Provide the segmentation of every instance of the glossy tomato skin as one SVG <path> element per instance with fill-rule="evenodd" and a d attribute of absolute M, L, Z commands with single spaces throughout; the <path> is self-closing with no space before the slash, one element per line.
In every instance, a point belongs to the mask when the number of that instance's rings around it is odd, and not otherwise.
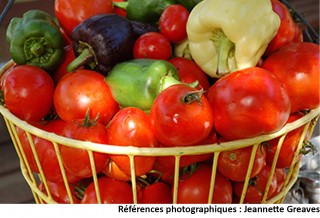
<path fill-rule="evenodd" d="M 284 185 L 284 184 L 286 177 L 286 172 L 285 168 L 275 168 L 275 173 L 274 171 L 277 181 L 277 187 L 275 191 L 272 196 L 272 197 L 277 195 L 281 192 Z"/>
<path fill-rule="evenodd" d="M 209 88 L 208 99 L 211 104 L 215 117 L 214 124 L 215 130 L 226 139 L 233 140 L 252 137 L 277 131 L 284 126 L 287 121 L 290 114 L 290 101 L 287 91 L 282 84 L 273 74 L 266 70 L 258 67 L 252 67 L 246 69 L 240 70 L 232 73 L 220 79 Z"/>
<path fill-rule="evenodd" d="M 36 137 L 35 141 L 34 139 L 35 144 L 41 164 L 43 170 L 47 180 L 56 183 L 63 182 L 63 178 L 61 170 L 59 164 L 56 152 L 53 143 L 45 139 Z M 39 126 L 42 130 L 60 135 L 60 134 L 67 123 L 61 119 L 57 119 L 48 122 L 43 125 Z M 73 184 L 82 179 L 74 175 L 67 171 L 65 171 L 67 178 L 68 182 Z"/>
<path fill-rule="evenodd" d="M 54 0 L 54 7 L 55 15 L 58 19 L 59 23 L 67 34 L 67 35 L 71 36 L 73 29 L 83 21 L 88 18 L 94 15 L 101 14 L 107 14 L 113 12 L 113 5 L 112 0 L 96 0 L 93 5 L 92 1 L 81 0 Z"/>
<path fill-rule="evenodd" d="M 14 63 L 13 62 L 11 66 L 10 66 L 3 72 L 2 73 L 0 76 L 0 90 L 3 90 L 4 80 L 7 74 L 9 74 L 10 71 L 16 66 L 18 66 Z"/>
<path fill-rule="evenodd" d="M 228 151 L 222 151 L 219 156 L 218 161 L 217 168 L 220 173 L 231 180 L 240 182 L 245 180 L 249 164 L 252 151 L 252 146 L 249 147 L 241 148 Z M 259 174 L 262 169 L 266 164 L 266 149 L 262 146 L 257 148 L 256 153 L 254 158 L 254 162 L 250 177 L 252 178 Z"/>
<path fill-rule="evenodd" d="M 2 84 L 2 89 L 6 108 L 12 113 L 19 118 L 28 122 L 35 122 L 39 121 L 49 114 L 52 108 L 53 102 L 54 83 L 52 79 L 48 73 L 39 67 L 27 65 L 19 65 L 21 66 L 16 66 L 10 69 L 4 76 Z"/>
<path fill-rule="evenodd" d="M 135 59 L 141 58 L 143 59 L 148 58 L 146 59 L 151 59 L 168 60 L 170 57 L 172 53 L 172 47 L 169 40 L 163 35 L 161 33 L 155 32 L 149 32 L 142 35 L 135 41 L 133 51 L 133 55 Z"/>
<path fill-rule="evenodd" d="M 207 204 L 208 202 L 212 169 L 211 165 L 205 164 L 201 164 L 197 170 L 192 174 L 188 175 L 184 178 L 180 178 L 178 186 L 178 190 L 177 203 L 180 204 Z M 232 201 L 232 186 L 230 181 L 217 172 L 216 173 L 216 177 L 212 201 L 211 203 L 218 204 L 230 204 Z"/>
<path fill-rule="evenodd" d="M 138 203 L 145 204 L 172 204 L 172 200 L 171 187 L 167 184 L 163 182 L 155 182 L 141 189 L 138 193 Z"/>
<path fill-rule="evenodd" d="M 131 176 L 126 174 L 120 169 L 119 168 L 115 162 L 110 159 L 109 160 L 107 166 L 101 171 L 108 177 L 115 179 L 119 181 L 130 181 L 131 177 Z"/>
<path fill-rule="evenodd" d="M 256 204 L 261 203 L 271 171 L 271 167 L 267 165 L 266 165 L 257 176 L 250 181 L 247 190 L 244 200 L 244 203 L 254 203 Z M 269 189 L 267 196 L 267 200 L 271 198 L 276 190 L 277 188 L 277 179 L 275 174 L 273 174 L 273 175 Z M 240 199 L 242 192 L 244 184 L 244 182 L 233 182 L 233 189 L 235 196 L 239 198 Z"/>
<path fill-rule="evenodd" d="M 296 22 L 295 25 L 295 35 L 292 41 L 293 42 L 297 43 L 302 42 L 303 42 L 303 35 L 302 30 L 298 24 Z"/>
<path fill-rule="evenodd" d="M 299 144 L 300 139 L 304 129 L 304 125 L 300 127 L 295 129 L 287 133 L 287 134 L 282 144 L 277 160 L 276 167 L 279 168 L 285 168 L 290 166 L 293 160 L 294 156 Z M 280 137 L 278 137 L 267 142 L 268 149 L 267 150 L 267 163 L 270 167 L 272 165 L 277 148 Z M 304 115 L 301 113 L 293 113 L 295 114 L 291 114 L 288 120 L 288 123 L 291 123 L 301 118 Z"/>
<path fill-rule="evenodd" d="M 283 47 L 268 57 L 264 62 L 262 66 L 263 68 L 268 70 L 278 78 L 284 85 L 288 92 L 291 103 L 291 113 L 307 109 L 313 109 L 320 106 L 320 77 L 319 72 L 320 66 L 319 45 L 307 42 L 302 42 L 298 43 L 291 43 L 288 45 Z"/>
<path fill-rule="evenodd" d="M 58 183 L 47 181 L 48 188 L 52 196 L 53 200 L 60 204 L 70 204 L 71 202 L 70 198 L 69 198 L 67 190 L 65 184 L 62 182 L 56 182 Z M 69 185 L 72 197 L 72 201 L 74 204 L 79 203 L 80 203 L 80 201 L 76 196 L 75 189 L 73 185 Z M 39 185 L 39 188 L 42 192 L 47 194 L 47 192 L 45 186 L 43 182 L 42 181 Z"/>
<path fill-rule="evenodd" d="M 107 144 L 107 131 L 104 125 L 98 122 L 95 123 L 88 126 L 83 125 L 84 120 L 74 120 L 67 123 L 60 133 L 63 136 L 68 138 L 77 140 L 95 142 L 93 143 Z M 61 145 L 60 146 L 60 153 L 66 170 L 80 178 L 87 178 L 92 176 L 92 173 L 88 150 Z M 97 173 L 102 171 L 106 165 L 108 160 L 108 154 L 96 152 L 93 152 L 94 162 L 95 160 L 95 166 Z"/>
<path fill-rule="evenodd" d="M 39 170 L 34 157 L 31 146 L 30 145 L 26 132 L 22 129 L 18 127 L 16 127 L 17 134 L 19 138 L 23 151 L 25 155 L 31 171 L 37 173 L 39 173 Z M 32 136 L 33 141 L 34 140 L 34 136 Z"/>
<path fill-rule="evenodd" d="M 151 148 L 154 147 L 158 147 L 158 141 L 155 137 L 152 131 L 151 126 L 151 121 L 149 116 L 142 110 L 138 108 L 132 107 L 124 108 L 117 113 L 115 115 L 108 125 L 108 134 L 107 138 L 108 144 L 119 146 L 126 146 L 147 147 Z M 155 160 L 155 157 L 143 156 L 136 156 L 134 161 L 135 165 L 135 173 L 137 177 L 143 175 L 151 170 Z M 131 175 L 130 161 L 128 156 L 122 155 L 110 154 L 110 158 L 116 163 L 120 170 L 127 175 Z"/>
<path fill-rule="evenodd" d="M 60 118 L 66 121 L 72 121 L 76 119 L 84 119 L 88 108 L 90 111 L 89 115 L 92 119 L 99 115 L 98 121 L 106 125 L 115 113 L 119 110 L 119 106 L 112 96 L 110 89 L 104 81 L 104 77 L 97 72 L 83 69 L 65 75 L 58 83 L 54 92 L 54 106 L 56 111 Z"/>
<path fill-rule="evenodd" d="M 179 77 L 181 82 L 187 83 L 191 83 L 196 81 L 200 82 L 196 89 L 202 89 L 207 92 L 210 86 L 209 80 L 204 71 L 193 61 L 186 58 L 178 57 L 176 57 L 169 60 L 170 64 L 171 63 L 177 68 Z"/>
<path fill-rule="evenodd" d="M 165 8 L 159 19 L 159 25 L 160 33 L 161 33 L 165 36 L 173 43 L 178 43 L 186 39 L 187 35 L 186 26 L 189 15 L 189 11 L 184 7 L 182 5 L 176 4 L 172 4 Z"/>
<path fill-rule="evenodd" d="M 54 145 L 49 141 L 43 138 L 31 134 L 31 138 L 40 163 L 42 169 L 47 181 L 56 182 L 62 182 L 63 178 L 55 150 Z M 32 151 L 32 149 L 26 133 L 25 131 L 17 127 L 17 133 L 21 143 L 22 148 L 24 152 L 31 170 L 33 172 L 39 173 L 39 169 L 36 163 L 35 156 Z M 38 128 L 44 130 L 48 132 L 52 132 L 58 134 L 64 126 L 66 122 L 59 120 L 55 120 L 47 123 L 34 123 L 33 125 Z M 67 180 L 71 183 L 76 182 L 81 179 L 77 177 L 66 171 Z"/>
<path fill-rule="evenodd" d="M 101 199 L 101 203 L 106 204 L 131 204 L 133 203 L 133 199 L 132 188 L 127 182 L 119 181 L 109 178 L 105 177 L 101 177 L 98 179 L 98 183 Z M 94 184 L 93 181 L 87 188 L 81 201 L 82 204 L 97 204 L 98 202 Z"/>
<path fill-rule="evenodd" d="M 194 145 L 201 142 L 209 136 L 213 127 L 213 120 L 214 118 L 211 107 L 206 97 L 200 91 L 183 84 L 176 85 L 172 85 L 160 93 L 156 98 L 150 110 L 150 115 L 152 122 L 152 127 L 155 135 L 160 142 L 165 146 L 183 146 Z"/>
<path fill-rule="evenodd" d="M 278 0 L 271 0 L 273 10 L 279 17 L 281 22 L 278 30 L 276 34 L 269 44 L 265 52 L 265 55 L 269 55 L 277 50 L 283 46 L 288 44 L 294 40 L 296 32 L 296 27 L 289 10 L 288 9 L 283 3 Z"/>

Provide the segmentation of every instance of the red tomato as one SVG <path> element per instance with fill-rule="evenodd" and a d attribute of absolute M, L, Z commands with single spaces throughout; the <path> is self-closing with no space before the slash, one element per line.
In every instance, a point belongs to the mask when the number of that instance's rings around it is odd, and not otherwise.
<path fill-rule="evenodd" d="M 71 44 L 64 47 L 64 51 L 65 55 L 62 61 L 62 62 L 54 72 L 53 74 L 53 78 L 56 84 L 64 75 L 65 75 L 69 73 L 68 71 L 67 73 L 66 67 L 76 58 L 74 53 L 72 45 Z"/>
<path fill-rule="evenodd" d="M 200 91 L 183 84 L 179 84 L 171 86 L 160 93 L 156 98 L 150 110 L 150 115 L 152 122 L 152 127 L 155 135 L 160 142 L 165 146 L 183 146 L 194 145 L 202 141 L 208 137 L 211 132 L 213 125 L 213 116 L 210 104 L 205 96 Z"/>
<path fill-rule="evenodd" d="M 68 47 L 66 46 L 71 45 L 72 45 L 72 41 L 69 35 L 67 35 L 67 34 L 63 28 L 61 27 L 60 26 L 60 31 L 63 37 L 64 42 L 64 46 Z"/>
<path fill-rule="evenodd" d="M 55 15 L 57 18 L 59 23 L 69 36 L 71 36 L 73 29 L 83 21 L 88 18 L 94 15 L 101 14 L 106 13 L 104 14 L 112 13 L 113 9 L 113 5 L 112 0 L 95 0 L 94 3 L 90 1 L 84 0 L 54 0 L 54 7 Z"/>
<path fill-rule="evenodd" d="M 276 52 L 268 57 L 263 64 L 262 67 L 273 73 L 284 85 L 288 92 L 291 103 L 291 113 L 301 110 L 318 108 L 320 105 L 320 77 L 319 71 L 320 67 L 319 50 L 319 45 L 312 43 L 303 42 L 299 43 L 292 43 L 286 46 L 284 46 Z"/>
<path fill-rule="evenodd" d="M 98 179 L 98 183 L 101 199 L 101 203 L 106 204 L 131 204 L 133 203 L 133 199 L 132 188 L 127 182 L 119 181 L 106 177 L 101 177 Z M 97 204 L 98 202 L 96 194 L 95 187 L 94 183 L 92 182 L 87 188 L 81 201 L 82 204 Z"/>
<path fill-rule="evenodd" d="M 184 58 L 178 57 L 169 60 L 170 64 L 171 63 L 177 68 L 179 77 L 181 82 L 187 83 L 191 83 L 198 80 L 199 84 L 196 89 L 202 89 L 207 92 L 210 86 L 209 80 L 205 73 L 194 61 Z"/>
<path fill-rule="evenodd" d="M 11 63 L 9 67 L 8 65 L 8 68 L 5 69 L 4 72 L 3 71 L 0 75 L 0 89 L 2 92 L 3 88 L 4 80 L 6 76 L 16 65 L 14 62 L 13 62 L 12 66 Z M 4 99 L 0 99 L 0 104 L 1 102 L 2 104 L 1 100 L 2 100 Z M 5 67 L 7 66 L 2 66 Z"/>
<path fill-rule="evenodd" d="M 297 23 L 295 23 L 295 35 L 292 41 L 293 42 L 303 42 L 303 34 L 301 29 Z"/>
<path fill-rule="evenodd" d="M 138 203 L 143 204 L 172 204 L 171 186 L 170 188 L 170 186 L 163 182 L 155 182 L 139 190 L 138 195 Z"/>
<path fill-rule="evenodd" d="M 119 168 L 115 162 L 110 159 L 108 162 L 107 166 L 104 168 L 102 172 L 107 176 L 114 179 L 121 181 L 130 181 L 131 177 L 128 175 L 127 175 L 120 169 Z"/>
<path fill-rule="evenodd" d="M 41 125 L 38 127 L 48 132 L 51 132 L 56 134 L 59 135 L 66 124 L 66 122 L 65 121 L 58 118 L 59 119 L 57 119 L 46 121 Z"/>
<path fill-rule="evenodd" d="M 63 77 L 58 83 L 54 92 L 54 104 L 56 111 L 60 118 L 66 121 L 72 121 L 76 119 L 84 119 L 86 114 L 87 110 L 90 109 L 90 117 L 94 118 L 99 115 L 98 121 L 106 125 L 108 123 L 114 114 L 118 111 L 119 107 L 114 99 L 108 86 L 104 81 L 104 77 L 96 71 L 84 70 L 78 70 Z"/>
<path fill-rule="evenodd" d="M 180 178 L 178 185 L 178 189 L 177 204 L 204 204 L 208 203 L 208 199 L 209 195 L 210 185 L 212 169 L 211 165 L 205 164 L 201 164 L 197 170 L 193 174 L 189 175 L 185 175 L 187 178 Z M 212 202 L 210 203 L 219 204 L 230 204 L 232 201 L 232 186 L 230 181 L 221 175 L 216 171 L 216 177 L 215 181 Z"/>
<path fill-rule="evenodd" d="M 52 108 L 53 102 L 54 83 L 50 76 L 47 72 L 40 68 L 35 66 L 25 65 L 20 65 L 12 68 L 6 73 L 3 79 L 2 88 L 5 105 L 8 110 L 16 116 L 21 119 L 29 122 L 32 121 L 39 121 L 49 114 Z"/>
<path fill-rule="evenodd" d="M 275 172 L 275 175 L 277 179 L 277 187 L 273 195 L 271 196 L 273 197 L 279 194 L 282 190 L 284 183 L 284 182 L 286 178 L 286 170 L 283 168 L 276 168 L 274 174 Z"/>
<path fill-rule="evenodd" d="M 250 180 L 244 200 L 244 203 L 261 203 L 266 187 L 271 171 L 271 169 L 267 164 L 261 171 L 258 175 Z M 276 190 L 277 188 L 277 179 L 275 174 L 273 174 L 272 180 L 269 189 L 267 197 L 267 200 L 271 198 Z M 233 185 L 233 189 L 235 196 L 239 198 L 240 199 L 242 192 L 244 184 L 244 182 L 234 182 Z"/>
<path fill-rule="evenodd" d="M 106 127 L 102 124 L 98 122 L 91 123 L 91 121 L 85 123 L 84 120 L 74 120 L 67 123 L 60 133 L 61 135 L 71 139 L 94 142 L 94 143 L 107 144 L 107 132 Z M 84 178 L 91 177 L 92 175 L 91 165 L 88 152 L 84 149 L 82 149 L 61 145 L 59 146 L 62 160 L 67 171 L 79 177 Z M 93 152 L 93 156 L 94 158 L 96 171 L 97 173 L 103 170 L 105 167 L 109 158 L 107 154 L 103 153 Z"/>
<path fill-rule="evenodd" d="M 211 86 L 208 93 L 208 98 L 211 104 L 215 118 L 215 130 L 226 139 L 232 140 L 252 137 L 277 131 L 284 126 L 288 119 L 290 112 L 290 103 L 287 91 L 279 80 L 271 73 L 264 69 L 256 67 L 252 67 L 234 72 L 220 79 Z"/>
<path fill-rule="evenodd" d="M 281 147 L 277 161 L 276 167 L 279 168 L 285 168 L 290 166 L 293 160 L 294 156 L 295 153 L 298 147 L 301 136 L 303 132 L 304 126 L 302 126 L 289 132 L 286 136 Z M 268 146 L 267 153 L 267 164 L 271 166 L 278 146 L 278 144 L 280 137 L 278 137 L 267 142 Z M 288 122 L 289 123 L 290 123 L 297 120 L 303 116 L 302 114 L 298 113 L 294 113 L 289 117 Z"/>
<path fill-rule="evenodd" d="M 62 182 L 55 183 L 53 182 L 47 181 L 48 188 L 53 199 L 54 200 L 58 203 L 61 204 L 70 204 L 71 202 L 69 197 L 67 191 L 65 184 Z M 76 186 L 70 185 L 69 186 L 71 192 L 73 203 L 80 203 L 80 200 L 76 198 L 75 187 Z M 42 181 L 39 185 L 39 189 L 44 193 L 47 194 L 47 192 L 45 186 L 43 182 Z"/>
<path fill-rule="evenodd" d="M 281 47 L 290 43 L 294 39 L 296 30 L 295 23 L 293 20 L 289 10 L 288 9 L 284 4 L 277 0 L 271 0 L 273 10 L 279 17 L 281 21 L 280 26 L 275 36 L 268 45 L 267 49 L 266 49 L 265 53 L 267 56 L 279 49 Z"/>
<path fill-rule="evenodd" d="M 52 182 L 61 182 L 64 180 L 63 179 L 56 152 L 52 143 L 42 138 L 37 137 L 35 140 L 35 144 L 41 164 L 43 170 L 47 180 L 51 181 Z M 65 126 L 66 122 L 60 119 L 56 119 L 58 120 L 54 120 L 50 121 L 43 126 L 38 127 L 48 132 L 51 132 L 59 135 Z M 65 171 L 69 183 L 74 183 L 82 179 L 74 175 L 67 171 Z"/>
<path fill-rule="evenodd" d="M 222 151 L 219 156 L 218 161 L 217 168 L 220 173 L 231 180 L 239 182 L 245 181 L 246 175 L 248 168 L 252 151 L 252 146 L 242 148 L 226 151 Z M 252 178 L 259 174 L 262 169 L 266 164 L 266 149 L 262 146 L 257 148 L 256 153 L 254 158 L 254 162 L 250 178 Z"/>
<path fill-rule="evenodd" d="M 37 173 L 39 173 L 39 170 L 34 157 L 31 146 L 30 145 L 28 138 L 25 131 L 22 129 L 18 127 L 16 127 L 17 134 L 19 138 L 22 148 L 31 171 Z M 34 136 L 32 136 L 33 141 L 34 140 Z M 26 162 L 25 165 L 27 165 Z"/>
<path fill-rule="evenodd" d="M 186 24 L 189 16 L 189 12 L 186 8 L 181 5 L 177 4 L 172 4 L 165 8 L 159 19 L 159 24 L 160 33 L 167 37 L 172 43 L 178 43 L 182 41 L 187 38 Z"/>
<path fill-rule="evenodd" d="M 53 144 L 49 141 L 43 138 L 37 136 L 31 135 L 34 147 L 37 153 L 38 158 L 42 169 L 47 181 L 56 182 L 62 182 L 63 178 L 57 157 Z M 38 167 L 36 163 L 35 157 L 32 151 L 30 143 L 26 134 L 23 130 L 17 127 L 17 131 L 23 150 L 25 154 L 30 167 L 33 172 L 39 173 Z M 36 127 L 46 131 L 51 132 L 58 133 L 65 126 L 65 122 L 60 120 L 51 121 L 46 124 L 36 124 Z M 66 171 L 67 178 L 70 183 L 75 183 L 81 179 L 77 177 Z"/>
<path fill-rule="evenodd" d="M 119 111 L 113 118 L 108 125 L 108 135 L 107 139 L 109 144 L 120 146 L 130 146 L 128 145 L 139 147 L 158 147 L 158 142 L 153 133 L 151 129 L 151 121 L 149 116 L 145 112 L 138 108 L 132 107 L 128 107 Z M 135 170 L 136 176 L 140 176 L 145 174 L 151 170 L 155 160 L 155 157 L 143 156 L 136 156 L 134 161 L 135 165 Z M 110 154 L 110 158 L 116 163 L 120 170 L 121 170 L 127 175 L 131 175 L 130 161 L 128 156 L 122 155 Z"/>
<path fill-rule="evenodd" d="M 136 41 L 134 45 L 133 52 L 134 59 L 135 58 L 144 58 L 153 59 L 168 60 L 170 57 L 172 53 L 172 47 L 169 40 L 163 35 L 159 33 L 155 32 L 147 32 L 149 33 L 142 34 Z"/>

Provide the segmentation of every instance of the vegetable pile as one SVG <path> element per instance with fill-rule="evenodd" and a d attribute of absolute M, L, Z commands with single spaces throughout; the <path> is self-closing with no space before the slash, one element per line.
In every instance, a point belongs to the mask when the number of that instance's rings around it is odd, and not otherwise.
<path fill-rule="evenodd" d="M 304 42 L 301 29 L 293 20 L 288 9 L 278 0 L 243 1 L 203 0 L 132 0 L 124 1 L 100 0 L 95 2 L 74 0 L 54 0 L 55 17 L 36 9 L 25 12 L 22 18 L 14 17 L 7 28 L 7 39 L 14 64 L 1 75 L 0 86 L 3 105 L 17 117 L 41 129 L 67 138 L 117 146 L 154 147 L 179 147 L 203 145 L 239 140 L 276 132 L 286 125 L 300 118 L 320 105 L 319 86 L 319 44 Z M 97 203 L 89 155 L 85 149 L 75 148 L 61 144 L 59 150 L 74 199 L 69 199 L 54 146 L 50 141 L 31 135 L 48 187 L 41 183 L 38 187 L 44 192 L 50 191 L 54 200 L 60 203 Z M 175 158 L 171 156 L 138 156 L 134 158 L 138 203 L 172 203 Z M 126 154 L 93 153 L 102 203 L 133 203 L 130 160 Z M 212 203 L 238 203 L 241 195 L 253 147 L 249 147 L 224 151 L 219 154 Z M 213 154 L 181 156 L 177 198 L 177 203 L 208 203 Z M 279 140 L 279 138 L 260 144 L 256 152 L 247 192 L 244 203 L 261 203 Z M 286 170 L 292 162 L 304 128 L 300 127 L 288 133 L 279 152 L 276 168 L 269 188 L 267 200 L 280 193 L 286 176 Z M 28 136 L 25 131 L 17 127 L 17 133 L 32 172 L 39 173 L 39 168 L 33 155 Z"/>

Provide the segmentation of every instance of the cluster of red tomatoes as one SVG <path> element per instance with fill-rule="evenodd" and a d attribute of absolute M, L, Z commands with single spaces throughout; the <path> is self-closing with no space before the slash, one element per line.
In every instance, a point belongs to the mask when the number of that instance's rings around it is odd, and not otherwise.
<path fill-rule="evenodd" d="M 198 80 L 199 85 L 196 89 L 183 84 L 170 86 L 157 96 L 150 111 L 146 112 L 138 108 L 132 107 L 121 108 L 114 99 L 102 75 L 92 70 L 82 69 L 67 74 L 65 67 L 75 58 L 71 45 L 66 45 L 65 59 L 53 76 L 38 67 L 25 65 L 21 66 L 14 65 L 2 75 L 0 86 L 3 93 L 5 106 L 17 117 L 43 130 L 73 139 L 117 146 L 155 147 L 183 147 L 231 141 L 276 132 L 286 124 L 302 117 L 304 111 L 319 107 L 319 46 L 312 43 L 302 42 L 295 25 L 290 30 L 288 26 L 281 28 L 274 39 L 289 41 L 284 45 L 273 42 L 259 66 L 237 71 L 219 79 L 208 78 L 198 65 L 191 60 L 181 57 L 172 57 L 172 44 L 183 41 L 187 36 L 185 28 L 189 12 L 180 5 L 172 5 L 165 9 L 159 21 L 160 33 L 148 33 L 137 39 L 134 50 L 134 58 L 147 58 L 167 60 L 177 68 L 181 81 L 188 83 Z M 172 199 L 175 164 L 175 157 L 169 156 L 135 156 L 134 161 L 138 190 L 138 203 L 172 203 Z M 133 203 L 130 158 L 124 154 L 111 154 L 92 152 L 98 179 L 102 203 Z M 240 199 L 253 147 L 243 148 L 219 152 L 212 203 L 229 203 L 236 202 Z M 180 171 L 177 196 L 177 203 L 207 203 L 210 186 L 213 154 L 208 154 L 182 156 L 180 160 Z M 74 197 L 73 202 L 96 203 L 97 201 L 89 155 L 85 149 L 59 145 L 58 149 L 61 156 L 68 181 Z M 62 203 L 70 202 L 63 179 L 55 147 L 50 141 L 36 136 L 31 137 L 51 194 L 56 201 Z M 277 138 L 259 146 L 256 152 L 249 186 L 244 201 L 258 204 L 262 199 L 279 139 Z M 288 133 L 281 148 L 267 198 L 273 197 L 281 191 L 285 177 L 285 169 L 290 166 L 299 142 L 303 127 Z M 31 171 L 39 174 L 39 167 L 32 151 L 28 136 L 25 131 L 17 127 L 17 132 Z M 67 13 L 63 14 L 63 1 L 56 1 L 61 3 L 60 8 L 56 8 L 57 17 L 67 33 L 80 22 L 70 20 L 77 18 L 69 8 Z M 77 1 L 75 5 L 81 6 L 86 1 Z M 48 191 L 41 183 L 40 187 L 44 192 Z M 276 46 L 277 52 L 270 51 Z M 292 33 L 288 37 L 288 29 Z"/>

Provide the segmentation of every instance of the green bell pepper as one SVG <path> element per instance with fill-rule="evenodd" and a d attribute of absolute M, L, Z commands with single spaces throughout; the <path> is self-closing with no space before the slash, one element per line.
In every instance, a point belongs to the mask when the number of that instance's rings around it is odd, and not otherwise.
<path fill-rule="evenodd" d="M 121 107 L 127 107 L 131 106 L 139 108 L 146 111 L 149 111 L 154 100 L 158 94 L 166 88 L 172 85 L 181 83 L 176 69 L 171 63 L 163 60 L 141 59 L 131 59 L 133 60 L 126 61 L 116 65 L 105 78 L 105 81 L 109 86 L 115 100 L 119 103 Z"/>
<path fill-rule="evenodd" d="M 150 23 L 157 23 L 164 9 L 168 6 L 172 4 L 176 4 L 176 0 L 129 0 L 126 2 L 113 2 L 116 7 L 122 8 L 126 10 L 126 17 L 130 20 L 145 22 Z"/>
<path fill-rule="evenodd" d="M 26 64 L 40 67 L 47 71 L 53 71 L 59 64 L 63 56 L 63 38 L 59 28 L 56 24 L 54 18 L 46 12 L 39 10 L 30 10 L 24 13 L 22 18 L 16 17 L 11 19 L 6 31 L 6 39 L 10 46 L 10 54 L 13 61 L 20 65 Z"/>

